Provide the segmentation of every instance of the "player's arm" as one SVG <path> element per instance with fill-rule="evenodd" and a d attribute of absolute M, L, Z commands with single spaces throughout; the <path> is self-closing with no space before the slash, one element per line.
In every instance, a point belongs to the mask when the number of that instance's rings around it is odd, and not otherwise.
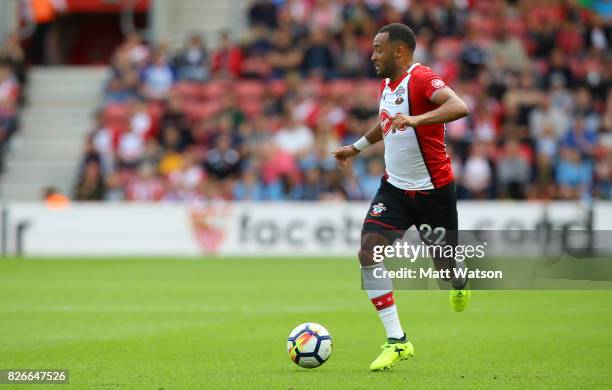
<path fill-rule="evenodd" d="M 379 121 L 377 121 L 375 125 L 360 139 L 352 145 L 344 146 L 339 147 L 332 152 L 332 156 L 337 160 L 339 166 L 341 167 L 346 165 L 347 159 L 356 155 L 362 150 L 369 146 L 378 142 L 383 139 L 382 129 Z"/>
<path fill-rule="evenodd" d="M 425 125 L 445 123 L 451 122 L 469 115 L 469 110 L 466 104 L 452 89 L 447 87 L 437 90 L 430 100 L 439 106 L 434 110 L 415 116 L 410 116 L 401 114 L 397 114 L 393 119 L 392 126 L 393 131 L 406 125 L 414 128 Z"/>

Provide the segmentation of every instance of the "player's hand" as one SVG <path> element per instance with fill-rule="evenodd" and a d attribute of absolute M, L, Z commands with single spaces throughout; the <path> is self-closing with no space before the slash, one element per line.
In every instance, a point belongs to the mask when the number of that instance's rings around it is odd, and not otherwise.
<path fill-rule="evenodd" d="M 347 146 L 343 146 L 339 147 L 332 152 L 332 155 L 336 160 L 338 164 L 338 167 L 343 167 L 346 165 L 348 158 L 356 156 L 360 152 L 352 145 Z"/>
<path fill-rule="evenodd" d="M 401 114 L 396 114 L 392 120 L 391 128 L 392 134 L 399 130 L 404 130 L 408 127 L 417 127 L 419 122 L 418 117 Z"/>

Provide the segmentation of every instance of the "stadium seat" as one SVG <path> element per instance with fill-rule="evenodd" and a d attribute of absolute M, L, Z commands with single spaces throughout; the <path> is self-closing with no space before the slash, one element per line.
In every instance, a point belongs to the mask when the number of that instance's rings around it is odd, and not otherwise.
<path fill-rule="evenodd" d="M 353 93 L 355 93 L 355 88 L 356 84 L 352 81 L 346 80 L 336 80 L 331 83 L 330 88 L 330 95 L 336 98 L 340 98 L 344 96 L 349 96 Z"/>
<path fill-rule="evenodd" d="M 256 99 L 260 99 L 263 95 L 265 91 L 265 86 L 261 82 L 252 80 L 246 80 L 244 81 L 239 81 L 234 84 L 235 91 L 239 99 L 243 98 Z"/>
<path fill-rule="evenodd" d="M 206 83 L 201 87 L 201 97 L 211 100 L 218 99 L 229 90 L 233 91 L 234 84 L 226 80 L 213 80 Z"/>
<path fill-rule="evenodd" d="M 263 109 L 263 105 L 261 100 L 248 99 L 241 102 L 240 107 L 245 114 L 250 118 L 254 118 L 262 114 Z"/>
<path fill-rule="evenodd" d="M 274 96 L 277 97 L 281 96 L 285 94 L 287 90 L 287 87 L 284 81 L 285 80 L 272 80 L 268 85 L 268 87 Z"/>
<path fill-rule="evenodd" d="M 443 37 L 438 40 L 436 44 L 443 52 L 448 53 L 449 56 L 454 57 L 458 56 L 460 54 L 462 46 L 462 42 L 460 39 L 452 37 Z"/>
<path fill-rule="evenodd" d="M 198 100 L 201 96 L 201 88 L 198 83 L 182 81 L 176 84 L 173 88 L 173 92 L 175 92 L 181 99 L 186 100 Z"/>
<path fill-rule="evenodd" d="M 183 109 L 186 115 L 193 121 L 199 121 L 210 118 L 222 109 L 221 104 L 215 100 L 204 102 L 190 102 L 184 104 Z"/>
<path fill-rule="evenodd" d="M 365 94 L 369 97 L 371 98 L 378 99 L 380 96 L 380 91 L 381 81 L 379 80 L 368 80 L 360 83 L 360 93 Z"/>

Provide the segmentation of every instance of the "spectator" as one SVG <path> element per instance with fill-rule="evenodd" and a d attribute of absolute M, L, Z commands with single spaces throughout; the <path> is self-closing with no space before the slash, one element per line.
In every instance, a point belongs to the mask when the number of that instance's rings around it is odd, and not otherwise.
<path fill-rule="evenodd" d="M 520 144 L 514 140 L 507 142 L 504 148 L 503 155 L 498 159 L 496 167 L 497 171 L 498 188 L 501 196 L 506 196 L 515 199 L 523 199 L 526 197 L 525 190 L 530 178 L 530 164 L 528 158 L 522 154 Z"/>
<path fill-rule="evenodd" d="M 360 182 L 360 188 L 361 192 L 366 199 L 373 199 L 377 192 L 380 185 L 381 179 L 384 174 L 384 166 L 381 160 L 377 158 L 374 158 L 369 161 L 367 165 L 367 171 L 361 179 Z"/>
<path fill-rule="evenodd" d="M 465 23 L 467 18 L 467 4 L 464 2 L 458 2 L 454 0 L 444 0 L 443 5 L 438 10 L 435 16 L 437 29 L 440 35 L 445 36 L 455 36 L 459 35 L 463 32 Z"/>
<path fill-rule="evenodd" d="M 516 72 L 522 72 L 526 70 L 526 66 L 528 62 L 528 58 L 526 52 L 520 39 L 512 36 L 509 32 L 504 20 L 500 20 L 497 25 L 497 30 L 494 42 L 493 43 L 490 48 L 490 59 L 489 66 L 500 66 L 505 69 Z"/>
<path fill-rule="evenodd" d="M 545 95 L 541 95 L 533 109 L 530 113 L 528 119 L 529 129 L 529 133 L 532 139 L 536 140 L 543 136 L 544 132 L 544 127 L 550 127 L 552 131 L 551 135 L 556 139 L 561 138 L 566 132 L 569 127 L 569 115 L 562 109 L 552 105 L 551 98 Z"/>
<path fill-rule="evenodd" d="M 69 198 L 62 194 L 57 188 L 53 187 L 46 187 L 43 191 L 43 197 L 45 201 L 45 205 L 50 209 L 63 209 L 69 206 L 70 202 Z"/>
<path fill-rule="evenodd" d="M 126 57 L 127 63 L 132 68 L 139 70 L 145 67 L 146 63 L 149 58 L 150 50 L 144 42 L 142 36 L 137 32 L 132 32 L 127 35 L 125 40 L 117 51 L 118 55 Z"/>
<path fill-rule="evenodd" d="M 211 64 L 211 68 L 214 75 L 222 77 L 239 77 L 242 70 L 243 54 L 241 50 L 238 46 L 234 45 L 229 36 L 229 33 L 223 32 L 220 37 L 218 46 L 213 55 Z"/>
<path fill-rule="evenodd" d="M 230 120 L 229 125 L 234 128 L 238 128 L 244 120 L 245 120 L 246 116 L 239 103 L 233 91 L 227 91 L 222 97 L 221 108 L 218 114 L 220 118 L 229 118 Z"/>
<path fill-rule="evenodd" d="M 482 42 L 482 38 L 473 24 L 468 27 L 468 30 L 466 39 L 463 43 L 463 47 L 460 55 L 461 61 L 461 74 L 463 79 L 471 79 L 475 78 L 489 61 L 489 55 Z"/>
<path fill-rule="evenodd" d="M 341 16 L 341 10 L 340 6 L 337 2 L 326 0 L 315 0 L 312 8 L 309 13 L 309 23 L 310 31 L 328 31 L 332 33 L 336 33 L 340 30 L 342 21 Z"/>
<path fill-rule="evenodd" d="M 592 132 L 596 132 L 600 125 L 600 116 L 596 111 L 593 99 L 587 88 L 583 87 L 579 87 L 574 94 L 573 103 L 572 116 L 583 118 L 585 128 Z"/>
<path fill-rule="evenodd" d="M 303 60 L 302 68 L 305 75 L 309 76 L 314 75 L 319 75 L 328 78 L 332 77 L 334 64 L 333 54 L 328 44 L 328 39 L 326 31 L 321 29 L 312 31 L 309 37 Z"/>
<path fill-rule="evenodd" d="M 142 76 L 143 87 L 142 94 L 144 96 L 150 100 L 164 100 L 166 99 L 175 80 L 175 76 L 174 71 L 171 66 L 165 53 L 161 52 L 154 53 L 154 55 L 150 64 L 144 70 Z"/>
<path fill-rule="evenodd" d="M 530 36 L 534 46 L 534 56 L 541 59 L 549 57 L 556 46 L 556 39 L 558 31 L 554 22 L 550 16 L 544 16 L 540 18 L 532 16 L 530 20 L 531 26 Z"/>
<path fill-rule="evenodd" d="M 119 137 L 117 152 L 118 164 L 123 169 L 135 169 L 140 164 L 144 149 L 144 142 L 141 136 L 128 128 L 125 128 Z"/>
<path fill-rule="evenodd" d="M 175 172 L 181 170 L 183 167 L 184 159 L 183 154 L 173 147 L 169 147 L 171 148 L 166 149 L 159 163 L 159 172 L 162 176 L 167 177 L 171 175 Z"/>
<path fill-rule="evenodd" d="M 248 17 L 250 26 L 261 25 L 270 28 L 275 28 L 278 26 L 277 17 L 277 9 L 274 3 L 270 0 L 255 0 L 248 11 Z"/>
<path fill-rule="evenodd" d="M 585 128 L 585 119 L 581 117 L 576 117 L 573 125 L 567 132 L 562 141 L 563 146 L 577 150 L 582 158 L 588 158 L 593 157 L 595 146 L 597 142 L 597 134 L 594 130 Z"/>
<path fill-rule="evenodd" d="M 343 35 L 341 50 L 338 51 L 335 61 L 338 67 L 338 72 L 340 77 L 349 78 L 356 78 L 365 74 L 363 58 L 368 55 L 362 51 L 358 45 L 357 37 L 349 32 Z"/>
<path fill-rule="evenodd" d="M 172 172 L 169 177 L 170 190 L 171 194 L 167 195 L 167 198 L 172 198 L 179 201 L 192 201 L 201 199 L 200 188 L 206 178 L 205 173 L 201 166 L 197 156 L 193 150 L 184 154 L 184 160 L 181 168 Z"/>
<path fill-rule="evenodd" d="M 194 142 L 191 130 L 191 125 L 184 111 L 181 99 L 177 94 L 170 94 L 170 95 L 164 106 L 163 113 L 159 121 L 159 127 L 163 129 L 169 127 L 173 127 L 179 130 L 181 141 L 185 145 L 190 145 Z"/>
<path fill-rule="evenodd" d="M 106 189 L 104 197 L 104 201 L 115 202 L 125 201 L 124 185 L 121 179 L 121 175 L 117 172 L 110 172 L 106 177 Z"/>
<path fill-rule="evenodd" d="M 177 76 L 178 80 L 193 81 L 202 82 L 208 79 L 210 76 L 208 53 L 203 39 L 200 35 L 194 34 L 189 39 L 185 48 L 176 55 L 174 59 L 174 66 L 177 72 Z"/>
<path fill-rule="evenodd" d="M 187 148 L 188 144 L 186 141 L 187 136 L 183 133 L 176 127 L 172 125 L 168 125 L 161 129 L 160 138 L 160 144 L 164 150 L 173 150 L 177 152 L 182 152 Z"/>
<path fill-rule="evenodd" d="M 552 50 L 547 72 L 544 77 L 544 87 L 548 89 L 554 85 L 553 81 L 569 88 L 573 88 L 575 84 L 575 79 L 573 73 L 568 65 L 567 57 L 559 47 Z"/>
<path fill-rule="evenodd" d="M 80 201 L 100 201 L 104 199 L 106 190 L 104 177 L 99 162 L 91 161 L 86 164 L 81 178 L 76 188 L 75 192 L 74 199 Z"/>
<path fill-rule="evenodd" d="M 425 6 L 422 1 L 411 1 L 410 4 L 409 10 L 406 14 L 402 22 L 412 28 L 416 35 L 420 35 L 424 30 L 434 30 L 434 22 L 430 14 Z"/>
<path fill-rule="evenodd" d="M 585 40 L 588 47 L 604 52 L 612 47 L 612 26 L 610 23 L 606 24 L 602 15 L 595 13 L 591 19 L 591 23 L 589 24 L 586 32 L 585 33 Z"/>
<path fill-rule="evenodd" d="M 314 136 L 311 129 L 307 127 L 307 126 L 296 121 L 290 113 L 285 116 L 286 124 L 276 133 L 274 138 L 275 142 L 280 149 L 293 155 L 305 153 L 309 151 L 314 145 Z"/>
<path fill-rule="evenodd" d="M 128 52 L 117 51 L 111 69 L 111 76 L 105 88 L 105 99 L 106 103 L 120 103 L 132 100 L 139 97 L 139 87 L 140 89 L 138 69 L 133 64 Z"/>
<path fill-rule="evenodd" d="M 235 200 L 248 201 L 261 201 L 265 199 L 265 192 L 264 185 L 258 177 L 254 170 L 246 170 L 243 174 L 241 178 L 235 186 L 233 190 L 233 197 Z"/>
<path fill-rule="evenodd" d="M 16 129 L 16 119 L 17 103 L 20 89 L 16 79 L 11 69 L 8 65 L 0 63 L 0 149 L 4 142 L 6 142 Z"/>
<path fill-rule="evenodd" d="M 581 30 L 581 25 L 570 20 L 566 19 L 562 23 L 559 33 L 557 35 L 557 45 L 563 52 L 566 55 L 572 56 L 577 54 L 580 50 L 583 44 L 583 38 Z"/>
<path fill-rule="evenodd" d="M 231 139 L 227 134 L 218 138 L 215 148 L 207 152 L 205 160 L 205 166 L 209 174 L 218 179 L 225 179 L 238 173 L 241 160 L 239 151 L 232 146 Z"/>
<path fill-rule="evenodd" d="M 161 180 L 155 176 L 155 169 L 150 165 L 142 165 L 139 169 L 136 177 L 128 181 L 126 188 L 126 198 L 131 201 L 146 202 L 151 202 L 160 201 L 163 197 L 164 189 Z"/>
<path fill-rule="evenodd" d="M 322 192 L 321 176 L 319 168 L 310 168 L 304 173 L 303 194 L 302 200 L 312 201 L 319 200 Z"/>
<path fill-rule="evenodd" d="M 485 145 L 477 143 L 472 146 L 471 152 L 467 159 L 463 168 L 462 179 L 462 186 L 465 192 L 466 198 L 477 199 L 483 199 L 491 197 L 491 189 L 493 178 L 490 162 L 486 156 L 484 146 Z"/>
<path fill-rule="evenodd" d="M 585 195 L 592 181 L 592 177 L 593 173 L 591 165 L 587 162 L 581 161 L 580 152 L 576 149 L 566 147 L 561 150 L 560 157 L 560 161 L 557 167 L 556 179 L 559 185 L 558 197 L 562 199 L 571 199 L 576 200 Z"/>
<path fill-rule="evenodd" d="M 529 120 L 531 113 L 542 101 L 544 97 L 541 91 L 537 89 L 534 78 L 530 73 L 525 72 L 520 77 L 519 83 L 517 87 L 511 86 L 505 94 L 503 100 L 503 104 L 507 110 L 511 113 L 510 117 L 514 120 L 516 126 L 520 127 L 521 136 L 528 133 L 527 128 L 529 124 Z M 551 98 L 551 104 L 555 105 L 554 98 Z"/>
<path fill-rule="evenodd" d="M 19 84 L 23 86 L 26 82 L 26 65 L 25 54 L 20 44 L 17 34 L 10 34 L 5 40 L 2 47 L 0 47 L 0 63 L 4 63 L 10 67 Z"/>
<path fill-rule="evenodd" d="M 245 78 L 268 79 L 272 71 L 272 65 L 267 61 L 267 57 L 272 47 L 272 45 L 268 30 L 262 25 L 257 25 L 252 28 L 248 39 L 243 46 L 243 51 L 245 55 L 241 70 L 241 77 Z"/>
<path fill-rule="evenodd" d="M 161 161 L 163 156 L 163 152 L 157 140 L 153 138 L 150 138 L 145 141 L 143 152 L 140 160 L 140 164 L 148 164 L 154 166 L 158 166 Z"/>
<path fill-rule="evenodd" d="M 142 101 L 138 101 L 133 104 L 132 109 L 132 115 L 130 119 L 129 126 L 132 132 L 143 140 L 151 135 L 153 128 L 153 120 L 149 111 L 149 109 L 146 103 Z"/>
<path fill-rule="evenodd" d="M 270 65 L 272 69 L 272 78 L 284 78 L 287 74 L 298 70 L 303 59 L 303 53 L 300 47 L 293 43 L 291 33 L 288 28 L 284 28 L 277 31 L 271 48 L 267 58 L 267 61 Z"/>
<path fill-rule="evenodd" d="M 268 185 L 279 181 L 282 175 L 292 175 L 299 176 L 298 166 L 293 156 L 277 147 L 275 143 L 270 140 L 261 143 L 259 147 L 256 151 L 256 155 L 255 157 L 260 163 L 259 167 L 264 184 Z"/>

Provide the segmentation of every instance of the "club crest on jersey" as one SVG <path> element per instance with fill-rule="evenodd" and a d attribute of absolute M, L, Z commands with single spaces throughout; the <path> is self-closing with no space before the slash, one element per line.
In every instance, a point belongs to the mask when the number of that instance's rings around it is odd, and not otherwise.
<path fill-rule="evenodd" d="M 404 98 L 403 97 L 406 92 L 405 88 L 402 86 L 400 86 L 394 93 L 396 97 L 396 99 L 394 102 L 394 104 L 398 105 L 404 102 Z"/>
<path fill-rule="evenodd" d="M 382 202 L 374 205 L 372 205 L 372 209 L 371 210 L 370 215 L 375 217 L 380 216 L 383 211 L 387 210 L 387 209 Z"/>

